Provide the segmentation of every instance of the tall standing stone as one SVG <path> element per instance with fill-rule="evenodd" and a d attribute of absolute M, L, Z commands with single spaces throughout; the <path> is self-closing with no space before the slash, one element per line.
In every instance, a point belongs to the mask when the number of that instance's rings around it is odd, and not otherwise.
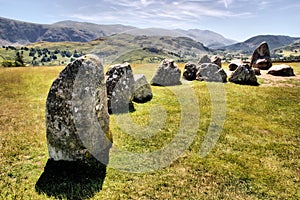
<path fill-rule="evenodd" d="M 46 127 L 48 150 L 50 158 L 56 161 L 79 161 L 87 163 L 92 163 L 100 161 L 106 165 L 108 162 L 108 156 L 109 150 L 112 144 L 111 142 L 112 138 L 109 131 L 109 116 L 107 108 L 107 99 L 106 90 L 103 67 L 97 57 L 92 55 L 87 55 L 79 58 L 66 66 L 53 83 L 48 94 L 46 102 Z"/>
<path fill-rule="evenodd" d="M 180 79 L 181 75 L 181 71 L 178 67 L 174 62 L 175 61 L 166 59 L 162 61 L 162 62 L 159 66 L 156 72 L 151 81 L 151 85 L 166 86 L 179 85 L 181 84 Z"/>
<path fill-rule="evenodd" d="M 269 47 L 267 43 L 266 42 L 262 42 L 254 51 L 251 58 L 250 67 L 262 69 L 260 70 L 268 70 L 272 65 L 272 64 Z"/>
<path fill-rule="evenodd" d="M 125 113 L 129 112 L 134 110 L 134 106 L 132 102 L 134 89 L 134 78 L 133 74 L 132 69 L 129 63 L 125 63 L 123 64 L 118 64 L 110 66 L 110 67 L 106 73 L 106 82 L 108 101 L 108 110 L 110 114 Z"/>

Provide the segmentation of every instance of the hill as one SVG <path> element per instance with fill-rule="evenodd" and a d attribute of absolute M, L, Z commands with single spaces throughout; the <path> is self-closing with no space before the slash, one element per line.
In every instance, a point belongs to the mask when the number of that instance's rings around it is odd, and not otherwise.
<path fill-rule="evenodd" d="M 155 63 L 159 62 L 165 58 L 171 58 L 178 62 L 194 61 L 198 59 L 199 54 L 207 54 L 212 53 L 210 49 L 206 47 L 201 43 L 187 37 L 153 36 L 135 36 L 123 33 L 124 34 L 116 34 L 111 36 L 101 37 L 95 40 L 88 42 L 42 42 L 32 43 L 23 47 L 11 48 L 4 46 L 0 50 L 0 55 L 7 60 L 13 60 L 19 50 L 20 51 L 25 61 L 26 65 L 63 65 L 82 55 L 91 53 L 99 56 L 104 64 L 128 62 L 143 63 Z"/>
<path fill-rule="evenodd" d="M 215 48 L 235 43 L 234 41 L 226 38 L 219 34 L 211 31 L 195 29 L 187 30 L 178 29 L 174 30 L 155 28 L 140 29 L 135 27 L 122 25 L 118 24 L 114 25 L 102 25 L 84 22 L 68 21 L 64 21 L 46 25 L 47 24 L 36 24 L 13 20 L 4 18 L 0 18 L 0 45 L 20 44 L 22 45 L 39 41 L 58 42 L 64 41 L 79 42 L 87 42 L 103 36 L 109 36 L 113 34 L 127 33 L 136 36 L 140 36 L 144 35 L 149 36 L 160 36 L 183 37 L 188 37 L 202 43 L 211 48 Z"/>
<path fill-rule="evenodd" d="M 192 29 L 187 30 L 179 29 L 170 30 L 166 29 L 158 28 L 147 28 L 143 29 L 133 29 L 126 32 L 126 33 L 134 35 L 158 36 L 162 36 L 183 37 L 188 37 L 194 40 L 202 43 L 206 46 L 212 49 L 214 49 L 235 43 L 236 41 L 229 39 L 226 38 L 220 34 L 208 30 Z"/>
<path fill-rule="evenodd" d="M 278 48 L 289 45 L 296 41 L 300 39 L 300 38 L 296 37 L 285 36 L 277 35 L 259 35 L 254 37 L 253 37 L 243 42 L 227 46 L 222 49 L 225 49 L 227 51 L 240 51 L 240 52 L 248 54 L 253 52 L 253 51 L 261 42 L 266 41 L 268 44 L 271 51 L 277 48 Z"/>
<path fill-rule="evenodd" d="M 66 41 L 83 42 L 87 42 L 102 36 L 108 36 L 117 33 L 132 29 L 134 27 L 119 25 L 99 25 L 90 23 L 86 23 L 69 21 L 65 21 L 53 24 L 48 25 L 44 24 L 38 24 L 25 22 L 3 18 L 0 18 L 0 41 L 1 45 L 16 44 L 24 45 L 25 44 L 32 43 L 40 41 L 57 42 Z"/>

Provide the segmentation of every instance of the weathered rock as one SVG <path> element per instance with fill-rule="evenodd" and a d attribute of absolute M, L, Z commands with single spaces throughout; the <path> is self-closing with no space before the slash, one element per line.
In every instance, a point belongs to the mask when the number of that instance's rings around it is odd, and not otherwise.
<path fill-rule="evenodd" d="M 185 66 L 183 74 L 183 77 L 187 80 L 191 81 L 196 79 L 196 74 L 198 70 L 197 66 L 195 64 L 191 63 L 186 63 Z"/>
<path fill-rule="evenodd" d="M 211 63 L 213 63 L 217 65 L 221 68 L 222 66 L 221 58 L 215 55 L 211 57 Z"/>
<path fill-rule="evenodd" d="M 131 67 L 129 63 L 126 63 L 122 64 L 118 64 L 110 66 L 105 76 L 106 76 L 106 82 L 108 102 L 108 110 L 110 114 L 125 113 L 132 111 L 134 111 L 134 106 L 132 102 L 133 95 L 134 89 L 134 78 L 133 73 Z"/>
<path fill-rule="evenodd" d="M 134 88 L 133 101 L 139 103 L 143 103 L 147 102 L 151 100 L 153 96 L 152 90 L 150 84 L 148 83 L 146 78 L 145 75 L 141 74 L 137 74 L 135 75 L 134 76 Z"/>
<path fill-rule="evenodd" d="M 282 65 L 275 65 L 270 68 L 267 73 L 268 74 L 270 74 L 276 76 L 295 76 L 293 68 L 291 66 L 284 64 L 280 64 Z"/>
<path fill-rule="evenodd" d="M 253 68 L 255 75 L 259 76 L 260 74 L 261 76 L 261 72 L 259 68 Z"/>
<path fill-rule="evenodd" d="M 206 63 L 211 63 L 211 59 L 207 56 L 209 55 L 204 55 L 203 58 L 202 56 L 198 62 L 198 66 L 199 65 Z"/>
<path fill-rule="evenodd" d="M 50 158 L 56 161 L 75 161 L 89 163 L 93 163 L 100 161 L 106 165 L 108 161 L 108 153 L 111 146 L 111 137 L 109 131 L 109 116 L 107 108 L 107 99 L 106 90 L 103 67 L 97 57 L 92 55 L 88 55 L 79 58 L 66 66 L 53 83 L 48 94 L 46 102 L 46 127 L 48 150 Z"/>
<path fill-rule="evenodd" d="M 257 78 L 256 78 L 254 70 L 247 64 L 246 64 L 239 66 L 231 75 L 228 81 L 235 83 L 245 85 L 258 85 Z"/>
<path fill-rule="evenodd" d="M 227 82 L 227 75 L 225 71 L 217 65 L 212 63 L 203 63 L 205 64 L 201 64 L 197 72 L 196 76 L 196 80 L 200 81 L 215 82 Z"/>
<path fill-rule="evenodd" d="M 272 65 L 272 63 L 269 48 L 267 43 L 266 42 L 262 42 L 254 51 L 252 55 L 251 61 L 250 63 L 250 67 L 262 69 L 260 70 L 268 70 Z"/>
<path fill-rule="evenodd" d="M 174 62 L 175 61 L 166 59 L 162 61 L 162 62 L 159 66 L 156 72 L 151 81 L 151 85 L 164 86 L 180 85 L 181 84 L 180 79 L 181 75 L 181 71 L 178 67 Z"/>
<path fill-rule="evenodd" d="M 239 66 L 243 64 L 244 63 L 240 60 L 235 60 L 231 61 L 231 62 L 228 66 L 230 71 L 235 71 L 238 67 Z"/>

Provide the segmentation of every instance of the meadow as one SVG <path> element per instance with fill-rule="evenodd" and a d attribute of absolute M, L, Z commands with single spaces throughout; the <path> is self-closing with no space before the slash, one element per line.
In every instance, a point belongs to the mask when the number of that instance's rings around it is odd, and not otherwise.
<path fill-rule="evenodd" d="M 110 127 L 114 140 L 114 146 L 111 150 L 110 164 L 107 169 L 103 187 L 92 196 L 82 196 L 77 198 L 96 199 L 282 199 L 300 199 L 300 118 L 300 83 L 300 79 L 269 80 L 258 78 L 260 86 L 249 86 L 226 83 L 189 82 L 182 80 L 183 85 L 168 87 L 152 87 L 154 98 L 146 104 L 135 104 L 136 111 L 129 114 L 111 115 Z M 53 81 L 64 67 L 49 67 L 0 68 L 0 199 L 55 199 L 35 191 L 35 185 L 43 172 L 48 156 L 45 129 L 45 103 L 48 91 Z M 148 160 L 143 158 L 131 160 L 124 154 L 120 154 L 116 151 L 130 152 L 142 155 L 167 148 L 179 134 L 186 141 L 184 150 L 179 155 L 180 144 L 174 144 L 170 152 L 157 160 Z M 134 74 L 145 74 L 149 82 L 158 64 L 132 64 Z M 220 135 L 216 135 L 216 142 L 206 154 L 201 154 L 202 145 L 208 133 L 212 133 L 220 127 Z M 296 74 L 300 76 L 300 63 L 290 63 Z M 223 119 L 219 115 L 226 114 Z"/>

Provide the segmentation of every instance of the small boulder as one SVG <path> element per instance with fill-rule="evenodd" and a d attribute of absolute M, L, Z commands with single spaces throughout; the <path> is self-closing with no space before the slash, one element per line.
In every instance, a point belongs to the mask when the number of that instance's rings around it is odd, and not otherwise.
<path fill-rule="evenodd" d="M 152 90 L 150 84 L 148 83 L 146 78 L 145 75 L 141 74 L 137 74 L 135 75 L 134 76 L 134 86 L 133 101 L 139 103 L 143 103 L 147 102 L 151 100 L 153 96 Z"/>
<path fill-rule="evenodd" d="M 118 64 L 110 66 L 107 72 L 106 73 L 106 82 L 108 102 L 108 110 L 110 114 L 123 113 L 128 113 L 126 112 L 134 111 L 134 106 L 132 102 L 133 93 L 134 89 L 134 80 L 133 73 L 131 67 L 129 63 L 125 63 L 123 64 Z"/>
<path fill-rule="evenodd" d="M 270 68 L 267 73 L 268 74 L 270 74 L 276 76 L 295 76 L 293 68 L 291 66 L 284 64 L 280 64 L 282 65 L 275 65 Z"/>
<path fill-rule="evenodd" d="M 192 63 L 188 63 L 186 64 L 185 65 L 185 66 L 183 74 L 183 78 L 184 78 L 189 81 L 192 81 L 196 79 L 196 74 L 198 70 L 197 66 L 195 66 L 197 65 Z"/>
<path fill-rule="evenodd" d="M 242 64 L 244 65 L 239 66 L 231 75 L 229 79 L 229 81 L 235 83 L 245 85 L 258 85 L 257 78 L 256 78 L 254 70 L 247 64 Z"/>
<path fill-rule="evenodd" d="M 259 68 L 253 68 L 255 75 L 259 76 L 260 74 L 261 76 L 261 72 Z"/>
<path fill-rule="evenodd" d="M 196 80 L 200 81 L 215 82 L 227 82 L 227 75 L 225 71 L 217 65 L 212 63 L 203 63 L 205 64 L 201 64 L 197 72 L 196 76 Z"/>
<path fill-rule="evenodd" d="M 111 138 L 109 130 L 109 116 L 107 106 L 107 98 L 104 74 L 103 68 L 98 57 L 91 55 L 86 55 L 67 65 L 65 68 L 54 81 L 47 96 L 46 105 L 46 127 L 48 151 L 50 159 L 56 161 L 66 161 L 83 162 L 89 164 L 95 164 L 99 160 L 106 165 L 108 161 L 108 153 L 111 146 Z"/>
<path fill-rule="evenodd" d="M 207 56 L 209 55 L 204 55 L 203 58 L 202 56 L 198 62 L 198 66 L 199 65 L 206 63 L 211 63 L 211 59 Z"/>
<path fill-rule="evenodd" d="M 181 75 L 181 71 L 178 67 L 174 62 L 175 61 L 171 60 L 166 59 L 162 61 L 157 70 L 151 81 L 151 85 L 162 86 L 166 86 L 179 85 L 181 84 L 180 79 Z"/>
<path fill-rule="evenodd" d="M 222 63 L 221 58 L 215 55 L 211 57 L 211 63 L 218 65 L 221 69 L 222 66 Z"/>
<path fill-rule="evenodd" d="M 267 43 L 266 42 L 262 42 L 254 51 L 251 58 L 250 67 L 262 69 L 260 70 L 268 70 L 272 65 L 272 64 L 269 47 Z"/>
<path fill-rule="evenodd" d="M 231 61 L 231 62 L 228 66 L 229 70 L 231 71 L 235 71 L 238 67 L 239 66 L 243 64 L 244 63 L 240 60 L 235 60 Z"/>

